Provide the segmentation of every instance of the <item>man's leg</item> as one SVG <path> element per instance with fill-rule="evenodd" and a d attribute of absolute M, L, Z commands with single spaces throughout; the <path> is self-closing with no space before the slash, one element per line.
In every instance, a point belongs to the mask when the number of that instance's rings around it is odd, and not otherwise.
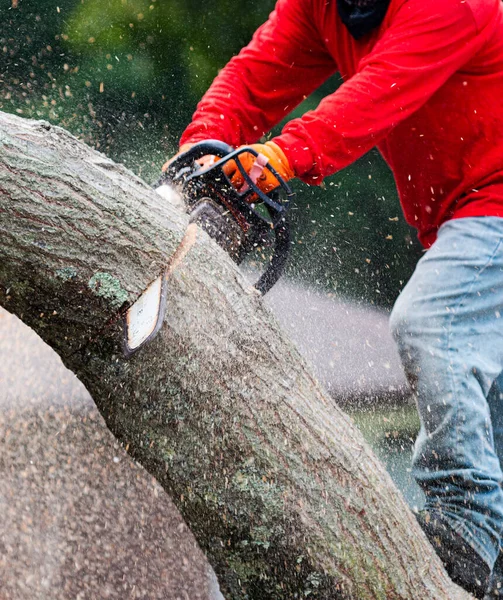
<path fill-rule="evenodd" d="M 416 270 L 398 300 L 391 316 L 391 325 L 407 375 L 416 395 L 421 424 L 413 461 L 415 477 L 426 494 L 426 511 L 422 524 L 431 540 L 441 540 L 443 547 L 436 548 L 453 579 L 480 597 L 486 582 L 481 580 L 492 568 L 498 553 L 503 521 L 502 471 L 494 446 L 492 423 L 487 398 L 494 381 L 503 369 L 503 218 L 486 217 L 452 220 L 442 226 L 436 243 L 418 263 Z M 472 582 L 470 572 L 475 574 Z"/>

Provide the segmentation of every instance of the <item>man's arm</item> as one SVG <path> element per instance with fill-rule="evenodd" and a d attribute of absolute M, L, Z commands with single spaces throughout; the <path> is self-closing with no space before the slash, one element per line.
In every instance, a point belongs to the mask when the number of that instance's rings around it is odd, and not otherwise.
<path fill-rule="evenodd" d="M 391 129 L 418 109 L 461 67 L 477 52 L 488 39 L 499 8 L 499 2 L 479 2 L 476 15 L 466 0 L 410 0 L 400 5 L 395 15 L 388 15 L 392 20 L 391 25 L 370 53 L 361 62 L 357 73 L 334 93 L 324 99 L 316 110 L 288 123 L 281 135 L 273 139 L 283 150 L 296 175 L 308 183 L 319 184 L 323 178 L 350 164 L 383 139 Z"/>
<path fill-rule="evenodd" d="M 337 70 L 334 61 L 327 51 L 314 24 L 315 1 L 311 0 L 279 0 L 268 21 L 258 29 L 250 43 L 221 71 L 199 104 L 190 124 L 182 136 L 180 144 L 192 143 L 206 139 L 215 138 L 234 146 L 255 142 L 275 125 L 308 95 Z"/>

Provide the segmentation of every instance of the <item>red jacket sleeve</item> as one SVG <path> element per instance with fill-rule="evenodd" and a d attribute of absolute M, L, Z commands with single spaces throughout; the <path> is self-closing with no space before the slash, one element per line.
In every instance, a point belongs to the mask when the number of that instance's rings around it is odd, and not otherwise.
<path fill-rule="evenodd" d="M 199 104 L 191 123 L 182 135 L 180 144 L 196 142 L 206 139 L 218 139 L 236 147 L 240 145 L 255 142 L 276 124 L 336 70 L 335 62 L 323 45 L 315 25 L 313 0 L 279 0 L 268 21 L 258 29 L 250 43 L 221 71 Z"/>
<path fill-rule="evenodd" d="M 387 14 L 388 28 L 369 54 L 362 59 L 355 74 L 334 93 L 324 99 L 316 110 L 307 113 L 301 118 L 290 121 L 274 141 L 283 148 L 297 176 L 312 184 L 320 183 L 322 178 L 350 164 L 383 139 L 392 128 L 422 106 L 453 74 L 471 58 L 484 43 L 486 36 L 477 34 L 496 10 L 491 8 L 475 18 L 467 0 L 410 0 L 400 4 L 393 14 Z"/>

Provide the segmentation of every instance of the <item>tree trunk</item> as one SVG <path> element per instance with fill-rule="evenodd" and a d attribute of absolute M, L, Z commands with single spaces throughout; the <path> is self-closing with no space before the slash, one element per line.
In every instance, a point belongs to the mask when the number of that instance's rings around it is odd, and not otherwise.
<path fill-rule="evenodd" d="M 0 303 L 34 329 L 61 357 L 88 388 L 111 431 L 121 440 L 129 453 L 157 478 L 175 502 L 216 571 L 224 594 L 230 599 L 428 599 L 437 600 L 470 597 L 451 583 L 394 485 L 349 418 L 325 394 L 298 353 L 226 254 L 199 229 L 194 243 L 168 278 L 166 317 L 158 336 L 128 360 L 122 355 L 122 313 L 164 269 L 183 238 L 188 224 L 186 215 L 153 192 L 144 182 L 57 127 L 0 113 Z"/>

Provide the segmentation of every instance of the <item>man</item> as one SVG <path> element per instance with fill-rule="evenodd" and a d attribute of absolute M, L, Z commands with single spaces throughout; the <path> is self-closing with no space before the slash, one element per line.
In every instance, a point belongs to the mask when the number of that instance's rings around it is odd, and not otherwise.
<path fill-rule="evenodd" d="M 200 103 L 181 140 L 181 150 L 203 139 L 219 139 L 235 147 L 257 141 L 328 77 L 339 70 L 345 83 L 322 101 L 317 109 L 289 122 L 278 137 L 255 146 L 286 179 L 296 176 L 309 184 L 320 184 L 324 177 L 346 167 L 376 144 L 393 171 L 406 220 L 418 229 L 419 239 L 428 250 L 396 304 L 390 321 L 406 371 L 416 394 L 422 424 L 414 455 L 414 473 L 426 496 L 426 507 L 417 518 L 455 581 L 482 599 L 499 550 L 503 526 L 502 474 L 499 457 L 503 458 L 503 193 L 503 11 L 500 0 L 280 0 L 267 22 L 257 31 L 249 45 L 222 70 Z M 235 182 L 240 176 L 231 170 Z"/>

